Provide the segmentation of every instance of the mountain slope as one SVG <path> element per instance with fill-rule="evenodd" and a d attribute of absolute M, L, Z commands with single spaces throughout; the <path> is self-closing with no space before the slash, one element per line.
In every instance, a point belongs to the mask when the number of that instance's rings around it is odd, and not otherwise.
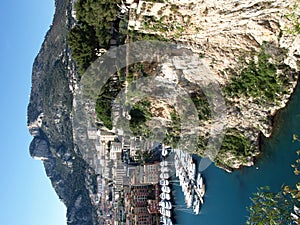
<path fill-rule="evenodd" d="M 44 165 L 47 175 L 50 179 L 57 194 L 67 207 L 67 218 L 68 224 L 77 225 L 88 225 L 97 224 L 96 212 L 91 202 L 89 195 L 91 185 L 86 184 L 87 173 L 92 174 L 92 171 L 76 151 L 73 141 L 71 114 L 73 97 L 69 87 L 70 74 L 68 68 L 72 62 L 69 58 L 68 48 L 66 41 L 68 31 L 72 21 L 69 20 L 71 11 L 71 3 L 66 0 L 56 0 L 56 9 L 52 25 L 46 36 L 40 51 L 34 62 L 32 76 L 32 86 L 30 100 L 28 107 L 28 125 L 30 133 L 35 137 L 30 145 L 30 153 L 32 157 L 43 160 Z"/>

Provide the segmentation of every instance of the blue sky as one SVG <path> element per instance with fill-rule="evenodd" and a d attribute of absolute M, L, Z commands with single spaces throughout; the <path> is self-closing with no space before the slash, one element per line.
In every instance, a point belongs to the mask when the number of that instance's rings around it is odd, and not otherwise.
<path fill-rule="evenodd" d="M 1 193 L 0 216 L 0 223 L 4 225 L 65 225 L 66 221 L 65 216 L 66 210 L 63 204 L 59 200 L 51 186 L 50 180 L 46 176 L 42 162 L 33 160 L 29 155 L 28 147 L 32 138 L 30 136 L 27 130 L 26 123 L 26 110 L 29 98 L 31 83 L 31 73 L 33 61 L 39 50 L 45 35 L 52 21 L 54 10 L 54 0 L 47 0 L 7 1 L 1 0 L 0 26 L 1 30 L 0 41 L 0 78 L 1 126 L 1 140 L 0 144 L 1 154 L 0 162 L 1 176 L 0 195 Z"/>

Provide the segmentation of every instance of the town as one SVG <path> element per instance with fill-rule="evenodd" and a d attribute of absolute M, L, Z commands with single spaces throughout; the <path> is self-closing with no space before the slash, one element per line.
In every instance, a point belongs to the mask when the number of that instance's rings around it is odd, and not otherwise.
<path fill-rule="evenodd" d="M 185 196 L 186 208 L 190 213 L 199 214 L 200 208 L 204 201 L 205 187 L 203 178 L 200 173 L 196 173 L 196 164 L 191 155 L 178 149 L 174 149 L 158 142 L 151 150 L 151 145 L 145 146 L 141 137 L 131 137 L 121 134 L 117 134 L 95 128 L 89 128 L 87 132 L 88 138 L 94 142 L 96 150 L 96 155 L 89 157 L 85 156 L 86 159 L 95 170 L 97 177 L 97 193 L 90 193 L 91 198 L 98 211 L 100 224 L 126 224 L 130 225 L 149 224 L 174 224 L 174 210 L 176 207 L 172 194 L 172 188 L 173 184 L 180 185 Z"/>

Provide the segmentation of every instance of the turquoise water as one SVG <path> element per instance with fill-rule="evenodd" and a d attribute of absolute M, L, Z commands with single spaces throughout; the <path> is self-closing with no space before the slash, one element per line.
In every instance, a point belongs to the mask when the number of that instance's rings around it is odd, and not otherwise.
<path fill-rule="evenodd" d="M 207 187 L 207 191 L 204 199 L 205 203 L 202 207 L 200 214 L 196 216 L 182 210 L 175 209 L 175 217 L 177 220 L 177 224 L 190 225 L 188 224 L 201 225 L 240 225 L 245 224 L 248 214 L 246 207 L 250 205 L 250 198 L 257 188 L 263 186 L 270 186 L 272 191 L 278 191 L 283 184 L 290 185 L 295 183 L 300 178 L 293 175 L 293 170 L 290 165 L 296 161 L 296 150 L 300 149 L 300 143 L 296 142 L 292 143 L 292 136 L 294 133 L 300 135 L 300 86 L 299 84 L 292 97 L 292 99 L 285 110 L 281 111 L 278 117 L 276 126 L 277 128 L 271 138 L 263 141 L 262 147 L 264 154 L 257 162 L 256 167 L 246 168 L 234 172 L 230 174 L 212 165 L 202 173 L 204 176 Z M 174 185 L 176 197 L 175 201 L 177 205 L 183 205 L 183 195 L 179 187 Z"/>

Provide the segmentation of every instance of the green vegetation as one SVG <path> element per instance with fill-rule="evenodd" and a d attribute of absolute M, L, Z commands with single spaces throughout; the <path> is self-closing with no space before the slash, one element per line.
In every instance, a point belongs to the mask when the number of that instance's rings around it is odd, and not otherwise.
<path fill-rule="evenodd" d="M 283 74 L 277 74 L 277 65 L 270 62 L 271 56 L 267 54 L 266 49 L 266 45 L 262 45 L 260 53 L 258 55 L 258 61 L 256 64 L 253 58 L 248 64 L 248 66 L 242 69 L 241 73 L 234 77 L 232 79 L 229 85 L 224 88 L 224 92 L 231 97 L 239 97 L 241 96 L 252 97 L 260 102 L 269 101 L 275 101 L 277 98 L 277 96 L 282 96 L 285 92 L 285 86 L 288 81 L 287 77 Z"/>
<path fill-rule="evenodd" d="M 206 121 L 210 119 L 211 117 L 211 111 L 210 106 L 208 100 L 208 96 L 206 96 L 211 94 L 207 91 L 204 94 L 203 89 L 196 84 L 184 79 L 180 81 L 180 86 L 187 90 L 188 90 L 189 99 L 192 100 L 193 103 L 197 111 L 199 120 L 202 121 Z"/>
<path fill-rule="evenodd" d="M 172 31 L 177 31 L 177 34 L 180 34 L 186 29 L 176 22 L 170 23 L 169 24 L 166 20 L 166 16 L 163 16 L 158 19 L 154 16 L 143 16 L 143 25 L 145 29 L 155 32 L 160 32 L 162 33 Z"/>
<path fill-rule="evenodd" d="M 101 97 L 98 100 L 97 98 L 96 107 L 96 112 L 97 116 L 103 123 L 103 125 L 109 129 L 112 129 L 113 127 L 112 121 L 111 118 L 111 108 L 112 100 L 111 98 L 107 98 L 99 96 Z"/>
<path fill-rule="evenodd" d="M 206 97 L 202 91 L 196 91 L 198 92 L 193 92 L 190 96 L 197 110 L 198 114 L 199 120 L 207 120 L 211 117 L 211 113 L 209 104 Z"/>
<path fill-rule="evenodd" d="M 251 154 L 251 149 L 252 151 L 250 140 L 238 130 L 234 128 L 229 128 L 226 132 L 219 152 L 214 160 L 215 164 L 222 167 L 227 167 L 228 169 L 233 168 L 234 168 L 235 161 L 240 161 L 244 163 L 247 163 L 247 157 L 252 155 Z"/>
<path fill-rule="evenodd" d="M 75 4 L 77 23 L 71 30 L 68 35 L 68 42 L 74 59 L 78 68 L 79 78 L 83 75 L 85 71 L 93 61 L 97 59 L 97 54 L 100 49 L 109 49 L 113 38 L 117 45 L 124 43 L 127 34 L 129 41 L 146 40 L 163 40 L 159 35 L 143 34 L 136 31 L 127 31 L 127 20 L 126 15 L 120 17 L 118 5 L 121 5 L 121 0 L 113 1 L 103 0 L 99 1 L 93 0 L 78 0 Z M 115 83 L 110 80 L 102 89 L 100 94 L 96 102 L 96 112 L 97 116 L 103 123 L 103 125 L 110 129 L 112 128 L 111 113 L 111 107 L 114 100 L 123 85 L 125 75 L 125 69 L 118 70 L 119 82 Z M 146 76 L 143 63 L 138 63 L 140 64 L 130 66 L 126 79 L 129 83 L 137 77 Z M 93 96 L 94 93 L 85 93 Z M 101 70 L 105 70 L 105 68 L 101 68 Z"/>
<path fill-rule="evenodd" d="M 139 32 L 135 30 L 129 30 L 128 33 L 131 42 L 138 41 L 144 41 L 142 40 L 146 41 L 149 40 L 153 41 L 157 40 L 158 41 L 166 41 L 168 40 L 163 37 L 157 34 L 148 34 Z"/>
<path fill-rule="evenodd" d="M 119 0 L 115 1 L 101 0 L 102 1 L 90 0 L 78 0 L 75 4 L 76 15 L 77 19 L 77 23 L 71 30 L 68 36 L 68 43 L 70 46 L 74 60 L 79 68 L 81 76 L 88 67 L 97 57 L 97 51 L 102 48 L 107 49 L 110 47 L 110 41 L 112 38 L 114 26 L 119 23 L 119 19 L 117 18 L 118 12 L 118 8 L 117 4 L 121 4 Z"/>
<path fill-rule="evenodd" d="M 137 136 L 141 136 L 147 138 L 151 136 L 152 136 L 154 131 L 152 132 L 146 124 L 152 117 L 152 115 L 150 111 L 149 110 L 151 103 L 147 100 L 142 100 L 144 101 L 140 101 L 134 105 L 130 112 L 131 119 L 130 122 L 130 128 L 134 135 Z M 181 125 L 180 118 L 178 114 L 174 108 L 172 108 L 170 113 L 171 119 L 171 123 L 169 127 L 167 127 L 165 140 L 164 138 L 163 142 L 164 144 L 173 146 L 174 147 L 179 140 L 180 138 Z M 149 159 L 149 157 L 145 157 L 148 155 L 146 155 L 142 158 L 146 158 Z"/>
<path fill-rule="evenodd" d="M 97 57 L 96 52 L 97 49 L 99 49 L 99 42 L 98 44 L 97 39 L 94 28 L 93 27 L 84 22 L 80 22 L 71 30 L 68 36 L 68 44 L 70 45 L 72 53 L 72 57 L 73 57 L 76 63 L 79 68 L 79 73 L 82 74 Z"/>
<path fill-rule="evenodd" d="M 222 143 L 221 147 L 218 153 L 214 159 L 214 163 L 218 166 L 230 170 L 235 167 L 234 165 L 236 161 L 240 162 L 247 163 L 247 157 L 250 157 L 252 153 L 252 148 L 250 140 L 238 130 L 234 128 L 227 129 L 224 137 Z M 192 153 L 204 156 L 208 156 L 205 151 L 208 143 L 208 139 L 209 133 L 205 134 L 205 135 L 197 137 L 197 151 Z"/>
<path fill-rule="evenodd" d="M 136 153 L 136 157 L 137 159 L 136 161 L 139 165 L 143 165 L 152 161 L 153 161 L 153 153 L 150 151 L 139 151 Z"/>
<path fill-rule="evenodd" d="M 125 75 L 125 67 L 117 72 L 117 75 L 114 75 L 114 78 L 118 78 L 118 80 L 113 80 L 115 79 L 110 78 L 103 88 L 102 87 L 101 93 L 98 97 L 96 103 L 96 112 L 97 116 L 103 123 L 103 125 L 111 130 L 113 125 L 111 119 L 111 107 L 115 99 L 121 90 L 124 84 L 123 76 Z M 154 68 L 156 67 L 157 63 L 155 62 L 150 63 L 146 62 L 141 63 L 137 63 L 133 64 L 128 67 L 128 73 L 125 78 L 129 85 L 133 81 L 142 77 L 146 77 L 150 74 L 155 72 Z M 147 129 L 143 126 L 141 126 L 140 129 L 143 127 L 145 133 Z M 133 121 L 134 126 L 138 124 L 134 123 L 138 121 Z M 137 111 L 133 111 L 134 114 Z M 140 124 L 142 123 L 137 123 Z"/>
<path fill-rule="evenodd" d="M 133 64 L 129 66 L 129 70 L 128 73 L 126 77 L 126 81 L 130 84 L 133 80 L 137 80 L 139 78 L 143 77 L 147 77 L 148 75 L 145 70 L 145 63 L 137 63 Z"/>
<path fill-rule="evenodd" d="M 265 187 L 261 188 L 255 193 L 253 198 L 251 198 L 252 204 L 248 209 L 250 213 L 249 217 L 246 223 L 248 225 L 262 225 L 266 224 L 275 225 L 281 224 L 284 225 L 291 224 L 300 223 L 300 219 L 296 221 L 292 219 L 291 214 L 294 206 L 300 207 L 300 182 L 297 182 L 294 187 L 287 186 L 283 186 L 281 190 L 277 193 L 271 192 L 269 187 Z M 298 158 L 295 163 L 291 165 L 294 169 L 294 174 L 298 176 L 299 175 L 300 159 L 300 150 L 297 151 Z"/>
<path fill-rule="evenodd" d="M 70 91 L 68 87 L 68 78 L 66 77 L 66 73 L 65 66 L 62 62 L 62 58 L 58 59 L 54 62 L 53 67 L 48 68 L 47 73 L 43 81 L 42 85 L 40 89 L 42 94 L 45 106 L 45 111 L 52 110 L 53 104 L 54 106 L 56 102 L 59 98 L 65 106 L 67 106 L 68 110 L 72 111 L 72 96 Z"/>
<path fill-rule="evenodd" d="M 151 132 L 148 127 L 147 128 L 146 122 L 152 118 L 152 115 L 149 110 L 150 105 L 150 101 L 146 100 L 141 100 L 143 101 L 140 101 L 133 106 L 130 112 L 131 119 L 130 122 L 130 128 L 134 135 L 136 136 L 149 137 L 149 136 L 151 133 Z"/>
<path fill-rule="evenodd" d="M 237 154 L 241 154 L 245 156 L 249 155 L 250 145 L 251 147 L 250 142 L 247 137 L 244 136 L 241 132 L 234 128 L 232 128 L 227 130 L 223 140 L 220 152 L 230 152 L 236 155 Z"/>
<path fill-rule="evenodd" d="M 281 191 L 277 194 L 270 191 L 269 187 L 259 188 L 259 191 L 255 193 L 253 197 L 251 198 L 252 204 L 248 209 L 250 213 L 249 220 L 245 223 L 248 225 L 263 225 L 267 224 L 274 225 L 283 225 L 294 224 L 294 223 L 290 214 L 294 204 L 290 202 L 292 200 L 289 196 L 285 196 Z"/>
<path fill-rule="evenodd" d="M 96 104 L 96 109 L 95 107 L 97 118 L 100 119 L 103 123 L 103 125 L 109 129 L 113 128 L 112 120 L 111 119 L 112 105 L 114 100 L 117 96 L 121 89 L 122 85 L 123 84 L 118 81 L 116 81 L 112 79 L 110 79 L 101 90 L 101 92 L 97 99 Z"/>
<path fill-rule="evenodd" d="M 197 149 L 195 153 L 196 154 L 203 156 L 204 156 L 206 147 L 207 145 L 208 139 L 206 137 L 198 136 L 197 139 Z"/>
<path fill-rule="evenodd" d="M 293 25 L 293 27 L 289 29 L 287 29 L 287 33 L 293 35 L 295 35 L 300 34 L 300 15 L 296 13 L 297 8 L 298 10 L 298 6 L 300 2 L 299 0 L 297 2 L 297 4 L 296 2 L 292 8 L 293 12 L 289 14 L 288 13 L 285 17 L 291 21 L 292 21 Z"/>
<path fill-rule="evenodd" d="M 119 44 L 123 44 L 127 34 L 128 36 L 128 40 L 132 41 L 143 40 L 165 40 L 158 35 L 148 34 L 143 34 L 136 31 L 127 31 L 128 16 L 119 16 L 119 10 L 118 5 L 122 5 L 120 0 L 114 1 L 102 0 L 98 1 L 94 0 L 78 0 L 75 4 L 77 23 L 70 31 L 68 37 L 68 43 L 71 49 L 72 55 L 78 67 L 81 76 L 89 66 L 97 57 L 97 52 L 101 49 L 109 49 L 112 38 Z"/>
<path fill-rule="evenodd" d="M 172 4 L 170 8 L 171 11 L 176 12 L 178 11 L 179 7 L 178 5 Z"/>
<path fill-rule="evenodd" d="M 179 116 L 174 107 L 170 113 L 171 118 L 172 122 L 170 127 L 167 128 L 166 138 L 163 140 L 164 144 L 171 146 L 174 148 L 176 147 L 176 145 L 180 139 L 181 125 L 180 117 Z"/>
<path fill-rule="evenodd" d="M 297 200 L 298 202 L 298 207 L 300 203 L 300 182 L 299 182 L 297 183 L 296 183 L 295 187 L 288 186 L 284 186 L 284 188 L 283 192 L 285 195 L 287 194 L 291 196 L 292 198 Z M 294 173 L 297 177 L 298 176 L 300 175 L 300 150 L 297 151 L 298 158 L 295 162 L 295 163 L 290 166 L 293 168 L 294 168 Z M 300 142 L 298 138 L 297 140 L 299 142 Z"/>

